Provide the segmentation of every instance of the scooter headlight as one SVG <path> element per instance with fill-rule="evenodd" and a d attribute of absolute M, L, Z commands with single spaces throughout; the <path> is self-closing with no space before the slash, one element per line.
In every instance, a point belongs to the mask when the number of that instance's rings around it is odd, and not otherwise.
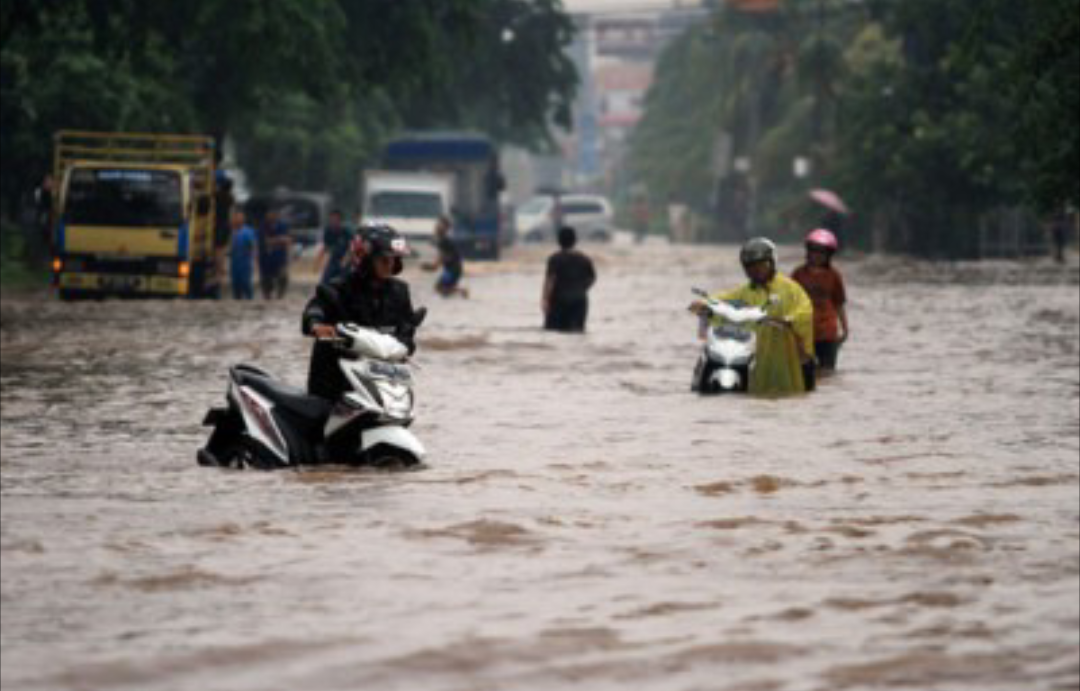
<path fill-rule="evenodd" d="M 722 369 L 717 372 L 717 381 L 721 388 L 727 390 L 732 390 L 738 388 L 741 383 L 741 379 L 740 375 L 736 370 L 730 369 Z"/>
<path fill-rule="evenodd" d="M 407 421 L 412 418 L 413 410 L 413 395 L 411 391 L 405 390 L 392 393 L 383 391 L 384 409 L 386 417 L 390 419 L 402 421 Z"/>

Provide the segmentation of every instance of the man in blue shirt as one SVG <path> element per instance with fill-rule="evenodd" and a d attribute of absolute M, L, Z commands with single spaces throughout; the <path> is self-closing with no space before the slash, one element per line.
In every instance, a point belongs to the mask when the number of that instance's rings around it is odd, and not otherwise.
<path fill-rule="evenodd" d="M 233 297 L 238 300 L 254 298 L 253 287 L 254 262 L 258 247 L 258 243 L 255 231 L 246 221 L 245 213 L 240 208 L 235 208 L 230 217 L 231 235 L 230 260 L 230 274 Z"/>

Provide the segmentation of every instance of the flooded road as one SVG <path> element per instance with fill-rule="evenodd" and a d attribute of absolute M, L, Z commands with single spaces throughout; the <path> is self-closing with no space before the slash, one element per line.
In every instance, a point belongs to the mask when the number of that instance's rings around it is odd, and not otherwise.
<path fill-rule="evenodd" d="M 393 474 L 327 469 L 268 473 L 206 469 L 194 464 L 206 408 L 223 402 L 227 366 L 248 360 L 299 386 L 305 379 L 309 343 L 299 335 L 300 288 L 285 303 L 59 303 L 7 296 L 2 303 L 2 686 L 3 690 L 308 690 L 495 691 L 523 689 L 786 691 L 869 689 L 1047 691 L 1080 687 L 1080 296 L 1077 271 L 1042 263 L 939 266 L 872 259 L 845 262 L 853 337 L 841 355 L 841 372 L 808 397 L 778 401 L 690 395 L 696 324 L 685 312 L 692 286 L 719 288 L 742 282 L 734 247 L 591 247 L 600 273 L 587 336 L 558 336 L 538 330 L 543 252 L 520 250 L 503 263 L 470 267 L 471 300 L 440 300 L 431 289 L 432 275 L 408 271 L 416 302 L 432 307 L 420 339 L 416 432 L 431 453 L 427 470 Z M 790 249 L 781 263 L 789 271 L 799 257 Z"/>

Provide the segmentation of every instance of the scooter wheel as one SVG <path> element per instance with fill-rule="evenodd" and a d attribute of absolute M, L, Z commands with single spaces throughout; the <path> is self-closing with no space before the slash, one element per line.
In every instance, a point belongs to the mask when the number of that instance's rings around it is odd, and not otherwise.
<path fill-rule="evenodd" d="M 407 469 L 418 465 L 419 461 L 412 453 L 396 447 L 385 445 L 377 445 L 366 453 L 366 463 L 374 468 L 382 470 L 396 470 Z"/>
<path fill-rule="evenodd" d="M 221 456 L 221 466 L 231 468 L 242 469 L 249 468 L 261 470 L 269 470 L 284 467 L 282 463 L 253 439 L 245 434 L 235 439 Z"/>

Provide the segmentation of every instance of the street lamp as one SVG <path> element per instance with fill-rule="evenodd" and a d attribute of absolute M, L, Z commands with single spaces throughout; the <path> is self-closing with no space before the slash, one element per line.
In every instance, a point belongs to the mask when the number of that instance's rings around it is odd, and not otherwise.
<path fill-rule="evenodd" d="M 793 159 L 793 173 L 795 177 L 801 180 L 809 176 L 812 168 L 811 160 L 807 157 L 803 156 L 798 156 Z"/>

